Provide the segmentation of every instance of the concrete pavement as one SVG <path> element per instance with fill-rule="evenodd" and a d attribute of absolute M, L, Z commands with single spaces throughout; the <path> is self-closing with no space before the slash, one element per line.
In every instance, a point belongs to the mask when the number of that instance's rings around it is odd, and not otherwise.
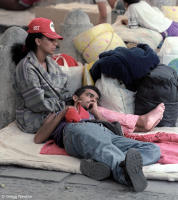
<path fill-rule="evenodd" d="M 148 186 L 144 192 L 139 193 L 135 193 L 131 191 L 126 187 L 115 182 L 111 178 L 104 181 L 96 181 L 79 174 L 73 174 L 61 172 L 41 170 L 37 169 L 30 169 L 12 166 L 0 166 L 0 199 L 9 200 L 13 199 L 32 200 L 104 200 L 130 200 L 134 199 L 139 200 L 178 200 L 178 182 L 156 181 L 148 181 Z"/>

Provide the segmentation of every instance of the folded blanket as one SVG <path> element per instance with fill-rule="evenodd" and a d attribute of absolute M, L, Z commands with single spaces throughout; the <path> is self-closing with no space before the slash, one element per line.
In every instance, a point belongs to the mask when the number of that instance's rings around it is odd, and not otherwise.
<path fill-rule="evenodd" d="M 40 154 L 40 151 L 43 145 L 44 144 L 34 144 L 33 139 L 34 135 L 25 133 L 19 130 L 14 121 L 6 127 L 0 130 L 0 165 L 17 165 L 32 168 L 37 168 L 51 170 L 62 171 L 72 173 L 80 173 L 80 159 L 75 158 L 70 156 L 62 155 L 48 155 Z M 178 164 L 160 165 L 162 164 L 153 164 L 155 165 L 145 166 L 143 169 L 145 176 L 149 179 L 156 179 L 163 180 L 178 181 Z M 157 132 L 165 132 L 178 134 L 178 127 L 174 128 L 164 128 L 160 128 L 155 130 Z M 150 133 L 155 133 L 154 131 Z"/>
<path fill-rule="evenodd" d="M 48 155 L 40 154 L 40 151 L 43 145 L 44 144 L 35 144 L 33 141 L 34 134 L 28 134 L 23 132 L 17 127 L 15 122 L 13 122 L 6 127 L 0 130 L 0 165 L 15 165 L 32 168 L 36 168 L 49 170 L 62 171 L 72 173 L 81 173 L 80 170 L 80 160 L 76 158 L 70 156 L 62 155 Z"/>

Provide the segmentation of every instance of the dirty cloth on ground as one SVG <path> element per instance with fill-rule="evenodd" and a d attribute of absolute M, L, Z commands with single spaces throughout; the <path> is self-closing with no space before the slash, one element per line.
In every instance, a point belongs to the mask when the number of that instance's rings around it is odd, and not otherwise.
<path fill-rule="evenodd" d="M 33 141 L 34 134 L 27 134 L 23 132 L 17 127 L 15 121 L 6 127 L 0 130 L 0 165 L 16 165 L 25 167 L 42 169 L 51 170 L 62 171 L 72 173 L 80 173 L 80 159 L 75 158 L 70 156 L 60 155 L 45 155 L 39 153 L 41 148 L 42 148 L 43 144 L 35 144 Z M 165 165 L 157 164 L 152 164 L 154 165 L 144 166 L 143 170 L 146 177 L 149 179 L 165 180 L 178 181 L 178 164 L 169 164 Z M 163 127 L 155 130 L 157 132 L 168 132 L 178 134 L 178 127 L 170 128 Z"/>

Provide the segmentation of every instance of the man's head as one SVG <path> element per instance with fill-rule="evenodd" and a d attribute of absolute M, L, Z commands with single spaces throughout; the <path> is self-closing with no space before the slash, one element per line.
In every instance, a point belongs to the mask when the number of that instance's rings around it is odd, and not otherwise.
<path fill-rule="evenodd" d="M 73 100 L 75 104 L 75 102 L 80 102 L 80 103 L 85 109 L 89 109 L 92 104 L 94 103 L 98 103 L 99 100 L 101 96 L 101 94 L 98 88 L 94 86 L 88 85 L 86 86 L 84 86 L 76 90 L 73 96 Z"/>

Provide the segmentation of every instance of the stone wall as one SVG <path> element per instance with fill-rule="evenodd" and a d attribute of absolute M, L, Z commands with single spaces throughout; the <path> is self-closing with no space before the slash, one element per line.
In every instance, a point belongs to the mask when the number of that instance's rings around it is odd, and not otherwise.
<path fill-rule="evenodd" d="M 81 62 L 82 63 L 86 62 L 82 59 L 82 55 L 78 53 L 73 44 L 73 38 L 80 34 L 81 33 L 93 27 L 93 24 L 91 23 L 89 18 L 87 14 L 80 9 L 77 9 L 72 11 L 66 16 L 64 23 L 60 24 L 61 35 L 62 35 L 64 39 L 60 42 L 60 51 L 61 53 L 65 53 L 75 58 L 76 60 Z"/>
<path fill-rule="evenodd" d="M 18 27 L 12 27 L 8 29 L 1 35 L 0 40 L 0 91 L 0 129 L 4 127 L 14 120 L 15 118 L 15 100 L 14 79 L 15 65 L 12 61 L 11 56 L 11 48 L 13 44 L 17 42 L 22 43 L 24 42 L 27 35 L 27 33 L 22 29 Z"/>

